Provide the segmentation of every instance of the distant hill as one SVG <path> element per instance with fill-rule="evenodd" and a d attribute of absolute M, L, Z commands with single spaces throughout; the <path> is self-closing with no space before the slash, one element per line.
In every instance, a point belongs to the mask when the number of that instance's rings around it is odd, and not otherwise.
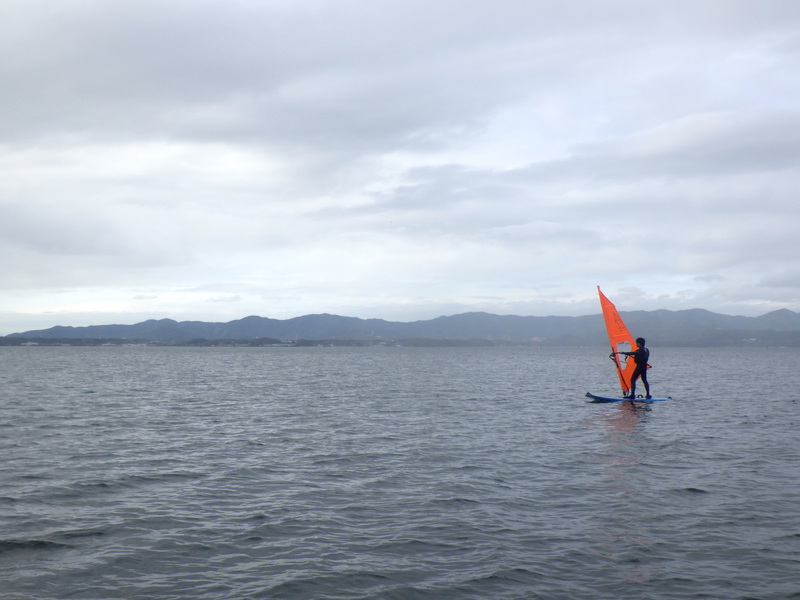
<path fill-rule="evenodd" d="M 364 319 L 326 314 L 309 315 L 283 320 L 252 316 L 224 323 L 192 321 L 150 320 L 131 325 L 98 325 L 82 327 L 56 327 L 13 334 L 6 338 L 26 338 L 32 340 L 64 340 L 113 339 L 161 342 L 188 342 L 194 340 L 253 340 L 263 338 L 278 340 L 329 340 L 398 341 L 414 339 L 439 340 L 475 340 L 542 345 L 605 345 L 607 340 L 601 314 L 572 317 L 547 316 L 543 317 L 503 315 L 475 312 L 413 322 L 395 322 L 378 319 Z M 699 309 L 678 311 L 665 310 L 624 312 L 623 317 L 633 334 L 646 337 L 649 345 L 659 346 L 780 345 L 785 346 L 800 346 L 800 314 L 784 309 L 757 317 L 727 316 Z"/>

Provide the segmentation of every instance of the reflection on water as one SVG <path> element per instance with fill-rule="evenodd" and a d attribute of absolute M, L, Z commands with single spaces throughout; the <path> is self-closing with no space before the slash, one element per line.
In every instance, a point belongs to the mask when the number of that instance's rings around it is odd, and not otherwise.
<path fill-rule="evenodd" d="M 595 426 L 599 425 L 602 429 L 602 445 L 597 453 L 596 460 L 603 475 L 599 496 L 607 501 L 602 510 L 596 511 L 592 530 L 592 548 L 608 562 L 609 573 L 626 583 L 649 581 L 659 573 L 659 569 L 646 561 L 654 542 L 648 531 L 653 512 L 640 501 L 644 496 L 642 472 L 646 467 L 644 461 L 650 444 L 647 434 L 646 426 L 652 410 L 651 405 L 622 402 L 595 413 Z"/>
<path fill-rule="evenodd" d="M 638 425 L 646 421 L 652 409 L 652 405 L 645 403 L 636 403 L 625 401 L 627 402 L 619 402 L 614 408 L 619 409 L 610 412 L 604 416 L 607 423 L 612 430 L 623 432 L 630 432 Z"/>

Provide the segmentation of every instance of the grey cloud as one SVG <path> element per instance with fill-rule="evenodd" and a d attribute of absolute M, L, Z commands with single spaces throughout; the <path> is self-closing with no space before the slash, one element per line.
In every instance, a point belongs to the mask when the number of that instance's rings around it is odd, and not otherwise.
<path fill-rule="evenodd" d="M 102 282 L 110 298 L 125 284 L 152 306 L 218 305 L 217 298 L 255 314 L 266 297 L 274 310 L 295 311 L 361 306 L 408 313 L 410 306 L 546 307 L 551 313 L 590 305 L 596 282 L 640 289 L 629 301 L 677 306 L 703 300 L 709 307 L 768 306 L 793 294 L 792 262 L 796 250 L 800 114 L 797 110 L 800 14 L 793 0 L 644 3 L 632 0 L 378 2 L 309 0 L 235 3 L 90 0 L 64 3 L 6 2 L 0 8 L 6 31 L 0 39 L 0 165 L 0 208 L 5 226 L 3 286 L 13 289 L 85 289 Z"/>

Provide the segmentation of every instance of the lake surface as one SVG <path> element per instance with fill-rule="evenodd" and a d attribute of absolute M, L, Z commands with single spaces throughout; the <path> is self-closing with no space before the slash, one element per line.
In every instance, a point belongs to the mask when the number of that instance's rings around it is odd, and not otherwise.
<path fill-rule="evenodd" d="M 652 349 L 652 394 L 674 399 L 646 406 L 586 403 L 584 393 L 616 394 L 616 378 L 604 348 L 114 348 L 30 347 L 0 349 L 0 599 L 12 599 L 509 599 L 800 599 L 800 351 L 796 349 Z"/>

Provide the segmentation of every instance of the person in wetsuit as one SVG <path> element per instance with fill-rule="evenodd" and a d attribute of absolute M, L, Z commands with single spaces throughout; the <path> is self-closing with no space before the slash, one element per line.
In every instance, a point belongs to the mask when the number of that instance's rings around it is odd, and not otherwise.
<path fill-rule="evenodd" d="M 649 384 L 647 378 L 648 361 L 650 352 L 645 346 L 645 338 L 636 338 L 637 348 L 634 352 L 623 352 L 622 354 L 633 357 L 636 366 L 631 378 L 631 386 L 627 398 L 636 398 L 635 389 L 637 379 L 641 378 L 643 385 L 644 385 L 647 399 L 651 398 Z"/>

